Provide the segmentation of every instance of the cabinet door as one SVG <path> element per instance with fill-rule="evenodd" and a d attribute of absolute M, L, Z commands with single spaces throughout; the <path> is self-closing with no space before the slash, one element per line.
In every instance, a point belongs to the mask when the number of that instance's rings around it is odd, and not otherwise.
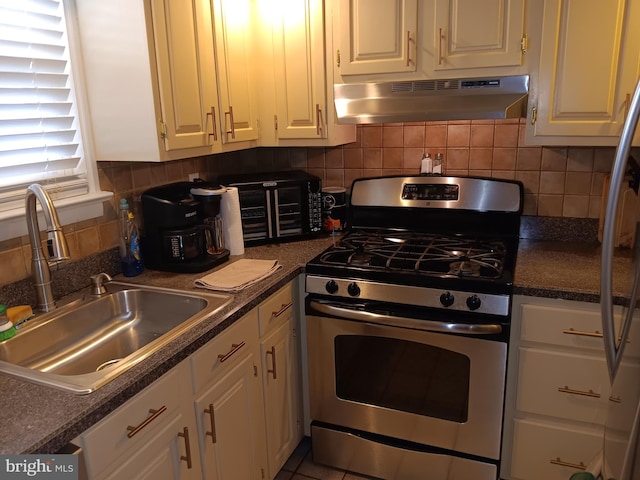
<path fill-rule="evenodd" d="M 299 363 L 295 324 L 291 314 L 261 342 L 261 350 L 263 365 L 263 384 L 264 388 L 267 436 L 267 447 L 269 464 L 270 478 L 274 478 L 302 438 L 302 425 L 300 416 Z"/>
<path fill-rule="evenodd" d="M 213 480 L 261 480 L 265 477 L 266 460 L 263 456 L 265 442 L 263 404 L 260 381 L 255 355 L 250 350 L 246 350 L 233 366 L 209 388 L 195 398 L 195 409 L 204 479 Z"/>
<path fill-rule="evenodd" d="M 522 65 L 522 48 L 523 50 L 525 0 L 436 0 L 435 9 L 436 28 L 435 35 L 435 70 L 442 70 L 484 67 L 517 66 Z"/>
<path fill-rule="evenodd" d="M 276 117 L 276 134 L 278 139 L 317 138 L 327 138 L 326 117 L 327 103 L 325 90 L 324 45 L 324 18 L 321 0 L 300 0 L 295 2 L 275 2 L 281 9 L 280 19 L 274 25 L 273 38 L 277 119 Z"/>
<path fill-rule="evenodd" d="M 206 146 L 216 141 L 215 114 L 218 110 L 215 77 L 215 68 L 211 27 L 210 12 L 206 4 L 197 0 L 152 0 L 153 35 L 155 46 L 162 117 L 159 128 L 167 150 Z"/>
<path fill-rule="evenodd" d="M 253 19 L 252 3 L 250 0 L 212 0 L 215 38 L 215 49 L 218 78 L 219 103 L 221 110 L 220 115 L 222 143 L 232 143 L 258 139 L 256 88 L 252 65 L 254 61 L 252 45 Z"/>
<path fill-rule="evenodd" d="M 530 105 L 533 136 L 547 136 L 544 143 L 552 143 L 551 136 L 566 136 L 589 137 L 590 144 L 615 144 L 620 133 L 628 104 L 627 95 L 633 93 L 638 72 L 638 57 L 640 45 L 632 36 L 640 27 L 640 18 L 637 1 L 613 0 L 606 2 L 595 0 L 545 0 L 537 92 L 537 100 Z M 563 144 L 572 144 L 561 138 Z"/>
<path fill-rule="evenodd" d="M 416 70 L 416 49 L 418 6 L 417 0 L 340 0 L 339 9 L 339 39 L 336 46 L 339 50 L 339 67 L 341 75 L 412 72 Z"/>
<path fill-rule="evenodd" d="M 191 416 L 188 420 L 182 414 L 174 419 L 161 431 L 145 443 L 143 447 L 122 464 L 114 471 L 108 475 L 99 478 L 105 480 L 175 480 L 179 479 L 186 480 L 196 480 L 202 478 L 198 459 L 192 454 L 197 452 L 195 428 L 185 428 L 184 423 L 192 423 Z"/>

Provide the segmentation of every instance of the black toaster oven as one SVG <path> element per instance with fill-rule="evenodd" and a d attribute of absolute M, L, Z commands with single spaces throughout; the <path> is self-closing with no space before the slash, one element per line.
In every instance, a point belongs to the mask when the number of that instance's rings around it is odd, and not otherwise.
<path fill-rule="evenodd" d="M 248 245 L 306 238 L 322 231 L 321 206 L 321 195 L 322 183 L 320 178 L 303 171 L 294 170 L 292 171 L 256 173 L 220 176 L 219 180 L 220 185 L 238 188 L 244 244 Z"/>

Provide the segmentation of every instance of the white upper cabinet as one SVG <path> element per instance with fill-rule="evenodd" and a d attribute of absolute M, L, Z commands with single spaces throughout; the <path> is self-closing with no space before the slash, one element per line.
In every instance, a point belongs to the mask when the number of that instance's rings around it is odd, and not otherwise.
<path fill-rule="evenodd" d="M 276 126 L 278 139 L 313 138 L 326 138 L 326 107 L 327 103 L 324 61 L 324 30 L 322 0 L 300 0 L 293 2 L 282 2 L 283 9 L 274 26 L 273 36 L 274 66 L 276 74 L 275 89 L 277 113 Z"/>
<path fill-rule="evenodd" d="M 336 125 L 333 103 L 332 65 L 327 66 L 327 59 L 325 55 L 325 41 L 331 44 L 331 34 L 325 35 L 325 13 L 323 0 L 256 0 L 258 42 L 256 46 L 257 66 L 261 87 L 259 100 L 261 121 L 260 146 L 331 146 L 355 141 L 355 125 Z"/>
<path fill-rule="evenodd" d="M 416 39 L 418 24 L 418 0 L 339 0 L 340 38 L 337 44 L 341 75 L 411 72 L 416 71 Z"/>
<path fill-rule="evenodd" d="M 638 76 L 638 61 L 640 57 L 640 3 L 636 0 L 612 0 L 605 2 L 594 0 L 545 0 L 544 8 L 539 67 L 529 103 L 529 120 L 526 133 L 526 143 L 553 145 L 616 145 Z"/>
<path fill-rule="evenodd" d="M 418 2 L 410 0 L 385 1 L 357 0 L 332 0 L 336 4 L 333 22 L 335 73 L 335 83 L 474 77 L 493 75 L 518 75 L 528 73 L 526 58 L 527 37 L 525 25 L 527 5 L 525 0 L 422 0 Z"/>
<path fill-rule="evenodd" d="M 527 41 L 524 31 L 525 0 L 435 0 L 436 50 L 434 70 L 470 69 L 482 67 L 521 66 Z"/>
<path fill-rule="evenodd" d="M 161 122 L 160 127 L 166 150 L 196 147 L 205 147 L 219 141 L 219 135 L 216 128 L 216 112 L 219 112 L 215 79 L 215 68 L 211 30 L 211 13 L 201 1 L 186 1 L 152 0 L 151 6 L 161 108 Z"/>
<path fill-rule="evenodd" d="M 222 143 L 229 143 L 254 140 L 259 138 L 256 85 L 253 65 L 258 59 L 253 58 L 253 15 L 252 2 L 248 0 L 212 0 L 215 40 L 216 61 L 218 84 L 222 134 Z"/>

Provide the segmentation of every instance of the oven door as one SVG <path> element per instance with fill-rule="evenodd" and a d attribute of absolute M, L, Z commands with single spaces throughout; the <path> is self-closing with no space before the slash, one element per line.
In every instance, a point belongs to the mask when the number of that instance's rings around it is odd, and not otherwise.
<path fill-rule="evenodd" d="M 484 339 L 479 335 L 469 336 L 418 330 L 342 318 L 337 315 L 314 312 L 312 300 L 307 315 L 311 419 L 316 421 L 472 455 L 498 460 L 500 451 L 507 349 L 506 342 Z M 452 324 L 426 321 L 433 329 L 446 331 Z M 401 319 L 393 316 L 396 326 Z"/>

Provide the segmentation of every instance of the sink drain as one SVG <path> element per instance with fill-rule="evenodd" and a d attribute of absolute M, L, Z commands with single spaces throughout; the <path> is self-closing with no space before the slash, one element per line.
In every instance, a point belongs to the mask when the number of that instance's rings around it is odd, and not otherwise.
<path fill-rule="evenodd" d="M 118 359 L 113 359 L 105 362 L 98 366 L 96 369 L 97 372 L 102 370 L 122 360 L 122 358 L 116 358 Z"/>

